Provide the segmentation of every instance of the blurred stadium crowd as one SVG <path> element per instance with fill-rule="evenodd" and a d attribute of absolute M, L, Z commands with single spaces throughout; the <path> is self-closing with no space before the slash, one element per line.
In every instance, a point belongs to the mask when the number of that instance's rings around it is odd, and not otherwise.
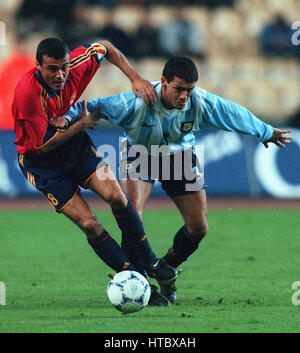
<path fill-rule="evenodd" d="M 300 46 L 292 45 L 292 36 L 296 34 L 291 24 L 300 19 L 300 0 L 187 0 L 181 1 L 161 0 L 13 0 L 0 0 L 0 19 L 6 26 L 6 46 L 0 46 L 0 129 L 12 129 L 10 109 L 14 87 L 20 76 L 34 65 L 33 54 L 39 41 L 45 37 L 58 36 L 65 39 L 71 49 L 79 45 L 102 39 L 108 39 L 128 57 L 141 75 L 151 81 L 159 80 L 165 60 L 171 55 L 182 54 L 190 56 L 196 61 L 199 72 L 199 85 L 214 93 L 244 105 L 265 121 L 278 125 L 300 125 Z M 105 68 L 98 73 L 85 93 L 84 98 L 92 98 L 114 94 L 131 89 L 129 81 L 115 67 L 104 62 Z"/>

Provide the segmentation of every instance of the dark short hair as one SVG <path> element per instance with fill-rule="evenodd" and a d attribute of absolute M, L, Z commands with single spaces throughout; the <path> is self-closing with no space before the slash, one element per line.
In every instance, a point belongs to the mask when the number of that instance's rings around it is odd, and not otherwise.
<path fill-rule="evenodd" d="M 169 59 L 165 65 L 162 75 L 167 79 L 168 83 L 172 81 L 173 80 L 175 76 L 186 81 L 188 83 L 197 82 L 198 78 L 198 72 L 196 66 L 192 60 L 186 57 L 178 56 Z"/>
<path fill-rule="evenodd" d="M 36 55 L 36 59 L 40 65 L 42 65 L 43 57 L 43 55 L 56 59 L 63 59 L 68 53 L 69 55 L 69 49 L 65 42 L 63 40 L 56 38 L 47 38 L 40 42 L 37 48 Z"/>

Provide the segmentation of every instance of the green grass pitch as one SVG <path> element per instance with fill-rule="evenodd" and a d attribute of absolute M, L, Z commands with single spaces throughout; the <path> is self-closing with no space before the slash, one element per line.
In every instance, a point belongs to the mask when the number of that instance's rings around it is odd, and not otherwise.
<path fill-rule="evenodd" d="M 0 280 L 6 284 L 6 305 L 0 305 L 0 333 L 32 332 L 58 332 L 147 333 L 258 332 L 300 332 L 300 306 L 293 305 L 291 299 L 294 292 L 291 287 L 293 282 L 300 280 L 299 263 L 299 212 L 295 210 L 228 210 L 209 210 L 209 232 L 196 253 L 182 266 L 184 270 L 177 282 L 179 300 L 177 305 L 161 308 L 148 307 L 138 313 L 122 315 L 109 304 L 106 294 L 107 274 L 112 271 L 101 263 L 88 245 L 82 232 L 65 217 L 54 212 L 29 210 L 19 211 L 0 211 Z M 144 225 L 153 248 L 158 256 L 163 256 L 175 233 L 182 224 L 182 218 L 175 209 L 145 210 Z M 120 241 L 120 234 L 109 209 L 95 211 L 97 216 L 116 240 Z"/>

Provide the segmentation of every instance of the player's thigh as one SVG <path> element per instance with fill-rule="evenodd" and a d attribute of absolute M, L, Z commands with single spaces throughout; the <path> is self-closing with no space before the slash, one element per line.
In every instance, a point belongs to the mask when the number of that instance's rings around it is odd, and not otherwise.
<path fill-rule="evenodd" d="M 208 229 L 207 218 L 207 202 L 206 193 L 204 189 L 195 192 L 177 196 L 173 196 L 172 199 L 176 205 L 180 212 L 184 220 L 186 225 L 189 232 L 193 234 L 206 234 Z"/>
<path fill-rule="evenodd" d="M 119 183 L 122 189 L 125 194 L 134 204 L 140 217 L 142 218 L 142 216 L 145 204 L 149 197 L 151 193 L 153 188 L 153 184 L 152 183 L 141 180 L 127 178 L 129 179 L 123 179 L 119 181 Z"/>

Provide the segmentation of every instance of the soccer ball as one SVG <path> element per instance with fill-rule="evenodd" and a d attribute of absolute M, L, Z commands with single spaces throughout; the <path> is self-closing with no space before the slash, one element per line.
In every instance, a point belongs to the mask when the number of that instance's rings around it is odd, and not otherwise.
<path fill-rule="evenodd" d="M 150 297 L 151 291 L 150 286 L 146 278 L 139 273 L 135 271 L 129 271 L 128 270 L 117 273 L 109 283 L 107 287 L 107 292 L 108 298 L 110 302 L 115 308 L 123 313 L 129 313 L 136 312 L 142 309 L 147 306 Z"/>

